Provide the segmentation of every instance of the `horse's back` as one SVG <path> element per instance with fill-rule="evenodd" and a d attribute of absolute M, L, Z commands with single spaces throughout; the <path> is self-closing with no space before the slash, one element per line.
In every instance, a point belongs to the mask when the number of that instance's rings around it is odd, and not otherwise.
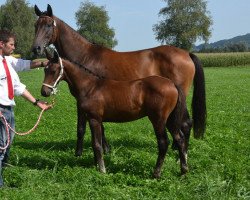
<path fill-rule="evenodd" d="M 173 46 L 164 45 L 157 47 L 135 51 L 127 52 L 119 52 L 108 49 L 103 48 L 98 59 L 99 67 L 95 68 L 101 70 L 105 74 L 104 76 L 111 79 L 122 80 L 132 80 L 149 76 L 157 75 L 169 78 L 177 85 L 181 86 L 186 95 L 192 83 L 195 71 L 195 66 L 187 51 Z"/>
<path fill-rule="evenodd" d="M 162 77 L 163 76 L 153 75 L 155 76 L 150 76 L 142 79 L 143 81 L 143 82 L 148 89 L 149 90 L 156 92 L 163 95 L 170 96 L 176 96 L 176 92 L 177 90 L 175 85 L 173 81 L 168 78 Z"/>
<path fill-rule="evenodd" d="M 143 79 L 144 89 L 147 92 L 145 96 L 145 101 L 152 105 L 152 106 L 159 107 L 162 109 L 164 108 L 164 109 L 172 111 L 174 108 L 178 99 L 178 91 L 173 81 L 167 78 L 159 76 L 151 76 Z"/>

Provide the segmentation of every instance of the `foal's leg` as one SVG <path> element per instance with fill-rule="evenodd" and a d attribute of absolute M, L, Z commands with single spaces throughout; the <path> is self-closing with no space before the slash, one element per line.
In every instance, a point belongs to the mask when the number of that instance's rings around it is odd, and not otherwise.
<path fill-rule="evenodd" d="M 179 152 L 180 161 L 181 169 L 181 173 L 184 174 L 188 171 L 187 158 L 187 154 L 185 142 L 185 137 L 181 130 L 177 131 L 179 130 L 170 130 L 170 132 L 173 138 L 177 143 Z"/>
<path fill-rule="evenodd" d="M 186 152 L 188 149 L 188 148 L 190 136 L 192 125 L 192 120 L 191 120 L 189 115 L 188 110 L 186 110 L 183 116 L 183 122 L 181 128 L 182 133 L 184 134 L 185 138 Z M 174 139 L 173 138 L 172 149 L 174 150 L 178 150 L 178 144 L 176 140 Z"/>
<path fill-rule="evenodd" d="M 78 116 L 77 123 L 77 141 L 75 153 L 75 156 L 80 156 L 82 155 L 83 147 L 83 141 L 86 130 L 86 118 L 84 114 L 79 107 L 78 105 L 77 108 L 78 106 L 77 111 Z"/>
<path fill-rule="evenodd" d="M 110 147 L 106 139 L 105 134 L 104 127 L 102 123 L 102 144 L 105 155 L 106 154 L 110 152 Z"/>
<path fill-rule="evenodd" d="M 181 129 L 181 132 L 184 134 L 185 138 L 185 149 L 187 153 L 188 150 L 190 135 L 192 127 L 192 121 L 190 117 L 187 108 L 186 110 L 183 117 L 183 121 Z"/>
<path fill-rule="evenodd" d="M 92 140 L 92 147 L 94 152 L 94 156 L 95 162 L 99 168 L 100 172 L 106 173 L 106 170 L 103 157 L 102 139 L 102 123 L 94 119 L 90 119 L 89 122 L 91 130 Z"/>
<path fill-rule="evenodd" d="M 153 174 L 154 177 L 156 178 L 160 178 L 161 173 L 161 169 L 166 155 L 169 143 L 169 141 L 165 128 L 165 123 L 162 122 L 162 123 L 158 121 L 158 122 L 153 123 L 153 125 L 155 133 L 157 139 L 158 147 L 158 156 L 155 168 Z"/>

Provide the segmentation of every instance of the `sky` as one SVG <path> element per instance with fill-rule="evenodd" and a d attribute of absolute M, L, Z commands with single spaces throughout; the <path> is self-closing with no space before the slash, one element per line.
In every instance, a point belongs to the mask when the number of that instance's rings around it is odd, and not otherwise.
<path fill-rule="evenodd" d="M 110 17 L 109 26 L 115 29 L 115 37 L 118 41 L 118 45 L 114 49 L 118 51 L 130 51 L 154 47 L 160 45 L 160 42 L 156 41 L 152 26 L 160 21 L 158 14 L 161 8 L 167 5 L 163 0 L 89 0 L 98 6 L 105 6 L 105 9 Z M 209 39 L 209 43 L 218 41 L 224 39 L 229 39 L 236 36 L 250 33 L 250 0 L 207 0 L 207 10 L 209 11 L 213 21 L 211 38 Z M 47 8 L 47 4 L 51 5 L 54 15 L 58 17 L 72 27 L 72 28 L 77 29 L 75 14 L 79 9 L 81 4 L 85 0 L 26 0 L 29 4 L 31 6 L 37 5 L 41 11 L 45 11 Z M 7 0 L 0 0 L 0 5 L 5 4 Z M 204 42 L 202 41 L 197 41 L 196 45 Z"/>

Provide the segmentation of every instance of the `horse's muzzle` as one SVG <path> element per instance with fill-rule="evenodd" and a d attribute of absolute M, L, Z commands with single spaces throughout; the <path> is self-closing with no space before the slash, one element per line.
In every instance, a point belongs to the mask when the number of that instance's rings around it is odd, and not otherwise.
<path fill-rule="evenodd" d="M 41 95 L 45 97 L 49 97 L 51 95 L 52 91 L 52 89 L 47 87 L 43 86 L 41 90 Z"/>
<path fill-rule="evenodd" d="M 33 47 L 32 51 L 36 56 L 37 54 L 37 56 L 42 54 L 42 51 L 40 46 L 35 46 L 36 47 Z"/>

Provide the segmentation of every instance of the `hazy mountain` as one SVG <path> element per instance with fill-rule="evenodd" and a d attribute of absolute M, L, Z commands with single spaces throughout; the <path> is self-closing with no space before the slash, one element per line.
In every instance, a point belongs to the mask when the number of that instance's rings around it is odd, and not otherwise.
<path fill-rule="evenodd" d="M 249 49 L 250 47 L 250 33 L 247 33 L 249 34 L 234 37 L 230 39 L 226 39 L 222 40 L 212 43 L 207 44 L 207 48 L 222 48 L 228 45 L 228 44 L 232 44 L 245 43 L 248 47 Z M 202 45 L 195 46 L 195 50 L 199 51 L 200 50 L 204 47 L 205 44 L 200 44 Z"/>

